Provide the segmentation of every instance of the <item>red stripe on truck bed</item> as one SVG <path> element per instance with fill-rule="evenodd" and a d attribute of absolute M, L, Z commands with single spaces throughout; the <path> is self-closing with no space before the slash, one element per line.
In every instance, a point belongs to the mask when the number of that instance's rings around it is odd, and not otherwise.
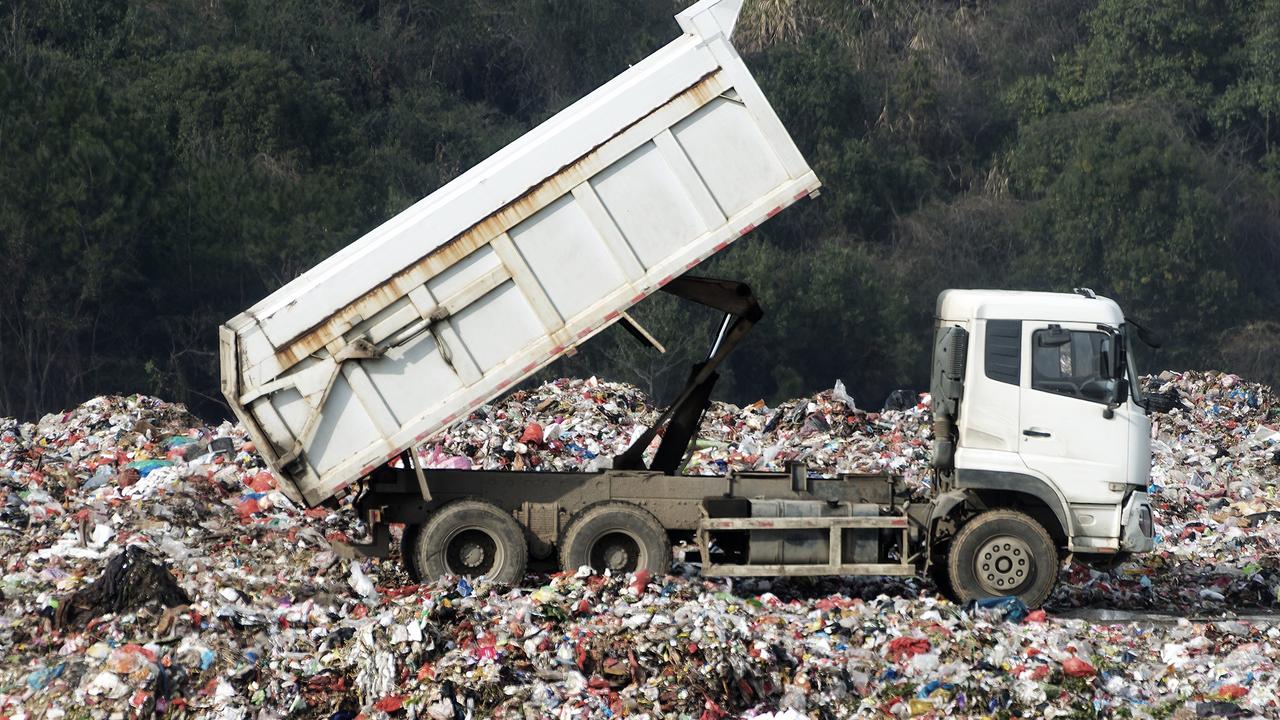
<path fill-rule="evenodd" d="M 756 228 L 755 224 L 748 224 L 747 226 L 740 230 L 740 236 L 748 234 Z"/>

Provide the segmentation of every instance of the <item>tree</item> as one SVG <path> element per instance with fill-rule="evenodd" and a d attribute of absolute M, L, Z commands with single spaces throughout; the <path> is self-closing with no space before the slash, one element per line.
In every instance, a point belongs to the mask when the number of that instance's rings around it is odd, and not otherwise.
<path fill-rule="evenodd" d="M 1029 204 L 1021 226 L 1026 248 L 1014 264 L 1015 274 L 1027 288 L 1064 290 L 1074 286 L 1088 286 L 1117 298 L 1127 311 L 1166 331 L 1172 351 L 1167 359 L 1183 363 L 1205 359 L 1199 341 L 1231 318 L 1241 299 L 1237 264 L 1249 261 L 1228 251 L 1232 243 L 1225 231 L 1227 212 L 1211 187 L 1211 162 L 1170 118 L 1152 107 L 1104 107 L 1046 119 L 1025 129 L 1008 157 L 1013 194 Z"/>

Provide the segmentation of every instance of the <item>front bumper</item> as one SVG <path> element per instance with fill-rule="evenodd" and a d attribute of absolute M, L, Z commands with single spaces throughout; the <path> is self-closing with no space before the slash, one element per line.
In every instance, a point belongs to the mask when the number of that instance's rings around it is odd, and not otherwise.
<path fill-rule="evenodd" d="M 1154 522 L 1149 495 L 1145 492 L 1133 492 L 1122 510 L 1121 544 L 1119 549 L 1123 552 L 1132 552 L 1136 553 L 1149 552 L 1154 549 Z"/>

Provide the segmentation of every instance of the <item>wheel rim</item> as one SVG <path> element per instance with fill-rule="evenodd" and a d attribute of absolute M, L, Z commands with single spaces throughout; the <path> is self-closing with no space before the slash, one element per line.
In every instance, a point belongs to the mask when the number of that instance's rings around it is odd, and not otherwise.
<path fill-rule="evenodd" d="M 1033 577 L 1034 559 L 1027 543 L 1021 539 L 1010 535 L 1001 535 L 984 542 L 975 557 L 974 564 L 974 572 L 982 589 L 989 594 L 999 596 L 1015 594 L 1016 590 L 1026 584 Z"/>
<path fill-rule="evenodd" d="M 464 527 L 454 532 L 446 540 L 444 557 L 447 570 L 451 574 L 472 577 L 489 574 L 494 568 L 501 565 L 503 557 L 503 550 L 501 545 L 493 535 L 481 528 L 475 527 Z"/>
<path fill-rule="evenodd" d="M 606 533 L 597 538 L 591 545 L 589 556 L 591 567 L 602 571 L 606 569 L 615 573 L 633 572 L 647 563 L 643 550 L 637 539 L 627 533 L 616 531 Z"/>

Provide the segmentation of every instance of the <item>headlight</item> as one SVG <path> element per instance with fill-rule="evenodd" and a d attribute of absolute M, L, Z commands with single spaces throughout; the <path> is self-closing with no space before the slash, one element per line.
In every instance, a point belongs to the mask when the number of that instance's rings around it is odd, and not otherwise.
<path fill-rule="evenodd" d="M 1150 507 L 1145 505 L 1140 508 L 1139 523 L 1140 529 L 1144 536 L 1148 538 L 1153 537 L 1153 521 Z"/>

